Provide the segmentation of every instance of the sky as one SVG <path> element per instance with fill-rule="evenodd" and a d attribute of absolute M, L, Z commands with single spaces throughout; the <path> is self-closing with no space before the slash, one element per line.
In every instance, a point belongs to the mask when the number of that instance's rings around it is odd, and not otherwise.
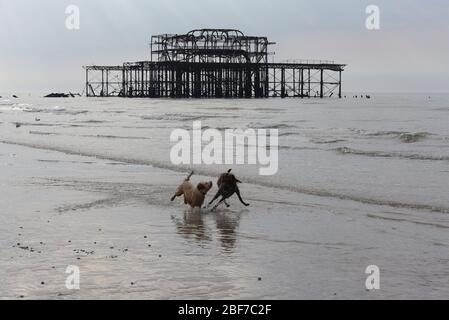
<path fill-rule="evenodd" d="M 449 92 L 449 0 L 443 0 L 269 0 L 56 0 L 0 0 L 0 92 L 82 92 L 84 84 L 84 65 L 117 65 L 127 61 L 149 60 L 150 52 L 148 43 L 151 35 L 165 33 L 185 33 L 192 29 L 207 28 L 226 28 L 239 29 L 248 35 L 267 36 L 274 42 L 275 60 L 280 61 L 288 59 L 314 59 L 331 60 L 348 65 L 343 75 L 343 90 L 347 92 Z M 66 7 L 74 4 L 80 9 L 80 30 L 70 30 L 66 28 Z M 365 12 L 367 5 L 377 5 L 380 10 L 380 30 L 367 30 L 365 23 L 369 15 Z"/>

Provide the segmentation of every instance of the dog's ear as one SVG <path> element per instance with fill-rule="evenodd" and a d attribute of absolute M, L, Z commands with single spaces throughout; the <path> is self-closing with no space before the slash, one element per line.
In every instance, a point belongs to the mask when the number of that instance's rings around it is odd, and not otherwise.
<path fill-rule="evenodd" d="M 203 191 L 207 189 L 207 187 L 203 184 L 205 183 L 199 183 L 197 186 L 197 188 L 199 191 Z"/>
<path fill-rule="evenodd" d="M 242 183 L 242 182 L 233 175 L 233 180 L 237 183 Z"/>
<path fill-rule="evenodd" d="M 234 183 L 242 183 L 240 180 L 235 177 L 235 175 L 231 174 L 229 174 L 229 175 L 231 179 Z"/>

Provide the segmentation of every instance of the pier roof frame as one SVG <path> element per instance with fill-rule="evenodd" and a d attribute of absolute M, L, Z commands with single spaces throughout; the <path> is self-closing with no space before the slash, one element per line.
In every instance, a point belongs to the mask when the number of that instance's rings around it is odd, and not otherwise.
<path fill-rule="evenodd" d="M 267 37 L 246 36 L 241 31 L 234 29 L 196 29 L 184 34 L 165 34 L 152 36 L 151 41 L 151 61 L 156 61 L 163 62 L 167 61 L 182 62 L 217 62 L 240 63 L 267 63 L 269 54 L 268 50 L 269 46 L 275 44 L 268 41 Z"/>

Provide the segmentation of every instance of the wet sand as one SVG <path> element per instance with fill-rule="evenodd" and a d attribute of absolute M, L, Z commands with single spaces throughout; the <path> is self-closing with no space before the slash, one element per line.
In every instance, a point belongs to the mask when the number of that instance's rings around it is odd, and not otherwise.
<path fill-rule="evenodd" d="M 376 212 L 355 215 L 347 214 L 344 207 L 334 207 L 332 200 L 246 184 L 241 187 L 244 197 L 253 205 L 246 210 L 233 198 L 231 208 L 212 212 L 193 213 L 179 203 L 173 204 L 168 200 L 183 174 L 146 166 L 122 163 L 6 144 L 0 144 L 0 162 L 2 205 L 0 280 L 0 297 L 23 299 L 263 299 L 307 299 L 311 298 L 338 299 L 416 298 L 422 296 L 441 298 L 432 288 L 415 293 L 407 289 L 417 284 L 406 280 L 425 281 L 425 272 L 439 272 L 443 279 L 447 271 L 437 267 L 425 270 L 408 252 L 434 245 L 442 251 L 446 250 L 445 241 L 429 234 L 429 239 L 417 238 L 399 222 L 385 220 Z M 366 292 L 364 269 L 374 262 L 383 266 L 382 291 Z M 81 273 L 81 290 L 71 291 L 65 288 L 67 265 L 79 266 Z M 194 176 L 194 181 L 210 178 Z M 421 231 L 428 229 L 417 224 Z"/>

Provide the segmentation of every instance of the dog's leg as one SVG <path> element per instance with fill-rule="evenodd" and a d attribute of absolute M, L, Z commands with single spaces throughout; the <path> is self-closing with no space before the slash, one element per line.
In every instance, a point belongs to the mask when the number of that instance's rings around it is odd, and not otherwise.
<path fill-rule="evenodd" d="M 214 211 L 218 208 L 220 204 L 226 201 L 226 198 L 223 197 L 212 210 L 213 211 Z"/>
<path fill-rule="evenodd" d="M 240 191 L 237 187 L 236 189 L 236 193 L 241 203 L 247 207 L 251 205 L 249 204 L 244 202 L 244 201 L 241 196 Z"/>
<path fill-rule="evenodd" d="M 212 203 L 216 201 L 219 197 L 220 196 L 220 192 L 219 191 L 208 205 L 208 207 L 212 205 Z"/>

